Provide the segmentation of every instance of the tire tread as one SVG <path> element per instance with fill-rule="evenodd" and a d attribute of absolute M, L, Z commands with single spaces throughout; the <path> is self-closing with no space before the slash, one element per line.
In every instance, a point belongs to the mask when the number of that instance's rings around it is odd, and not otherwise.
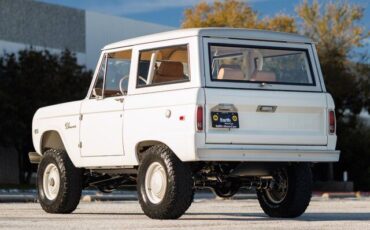
<path fill-rule="evenodd" d="M 288 173 L 289 181 L 288 193 L 286 199 L 280 204 L 271 204 L 268 200 L 267 196 L 263 190 L 257 190 L 257 196 L 261 207 L 266 214 L 271 217 L 286 218 L 294 218 L 299 216 L 303 214 L 307 208 L 310 202 L 312 193 L 312 175 L 311 170 L 309 164 L 305 163 L 298 163 L 288 167 Z"/>
<path fill-rule="evenodd" d="M 139 167 L 139 176 L 137 185 L 139 194 L 139 202 L 145 214 L 149 217 L 155 219 L 176 219 L 182 216 L 190 206 L 193 200 L 194 195 L 193 186 L 193 178 L 190 170 L 166 145 L 155 145 L 146 150 L 143 156 L 142 161 Z M 141 194 L 142 188 L 145 182 L 145 165 L 153 159 L 158 159 L 158 157 L 163 160 L 167 170 L 168 178 L 170 184 L 168 193 L 160 204 L 156 205 L 149 204 L 142 198 L 146 194 Z"/>
<path fill-rule="evenodd" d="M 42 162 L 40 163 L 38 171 L 38 195 L 39 201 L 42 207 L 46 212 L 51 213 L 70 213 L 74 211 L 77 207 L 80 201 L 83 184 L 82 178 L 83 176 L 83 169 L 77 168 L 75 167 L 69 158 L 67 153 L 63 150 L 54 149 L 50 149 L 44 152 L 43 159 L 44 163 Z M 61 181 L 59 193 L 56 199 L 52 201 L 47 200 L 47 198 L 41 194 L 40 190 L 42 186 L 42 180 L 44 165 L 45 162 L 45 166 L 49 163 L 55 163 L 59 170 Z"/>

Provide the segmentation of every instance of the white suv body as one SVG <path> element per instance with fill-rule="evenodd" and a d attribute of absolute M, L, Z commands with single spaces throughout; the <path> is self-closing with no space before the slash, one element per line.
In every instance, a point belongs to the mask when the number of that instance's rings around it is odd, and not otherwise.
<path fill-rule="evenodd" d="M 334 108 L 333 98 L 326 91 L 314 42 L 303 36 L 292 34 L 253 30 L 217 28 L 179 30 L 135 38 L 111 44 L 103 48 L 88 94 L 84 100 L 41 108 L 36 112 L 33 122 L 33 141 L 36 152 L 30 155 L 33 160 L 49 149 L 63 149 L 75 167 L 87 170 L 134 169 L 140 165 L 141 154 L 150 147 L 156 145 L 163 145 L 169 148 L 181 162 L 335 162 L 339 160 L 339 151 L 335 150 L 336 142 Z"/>

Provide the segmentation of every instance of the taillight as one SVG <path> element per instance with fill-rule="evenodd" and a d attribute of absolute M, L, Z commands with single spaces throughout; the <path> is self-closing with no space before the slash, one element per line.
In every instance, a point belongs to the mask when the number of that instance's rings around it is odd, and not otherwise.
<path fill-rule="evenodd" d="M 197 131 L 203 131 L 203 106 L 198 106 L 197 109 L 197 116 L 196 125 Z"/>
<path fill-rule="evenodd" d="M 336 131 L 336 125 L 335 112 L 332 110 L 330 110 L 328 115 L 330 116 L 328 116 L 329 120 L 329 134 L 334 134 Z"/>

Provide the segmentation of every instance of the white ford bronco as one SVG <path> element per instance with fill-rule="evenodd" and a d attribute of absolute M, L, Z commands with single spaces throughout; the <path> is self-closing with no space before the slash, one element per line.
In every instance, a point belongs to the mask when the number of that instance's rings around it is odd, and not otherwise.
<path fill-rule="evenodd" d="M 39 202 L 45 211 L 51 213 L 69 213 L 75 210 L 80 200 L 82 188 L 95 187 L 106 193 L 120 187 L 136 185 L 140 204 L 145 214 L 151 218 L 160 219 L 177 219 L 191 206 L 195 189 L 205 187 L 211 188 L 217 196 L 225 198 L 233 196 L 242 186 L 256 190 L 259 203 L 266 214 L 272 217 L 292 218 L 302 214 L 310 203 L 312 182 L 311 165 L 317 162 L 337 162 L 340 154 L 336 149 L 336 125 L 333 99 L 326 91 L 314 43 L 306 37 L 293 34 L 241 29 L 209 28 L 178 30 L 131 39 L 104 46 L 88 94 L 83 100 L 42 108 L 37 111 L 33 120 L 33 142 L 35 151 L 29 154 L 31 162 L 39 164 L 37 182 Z"/>

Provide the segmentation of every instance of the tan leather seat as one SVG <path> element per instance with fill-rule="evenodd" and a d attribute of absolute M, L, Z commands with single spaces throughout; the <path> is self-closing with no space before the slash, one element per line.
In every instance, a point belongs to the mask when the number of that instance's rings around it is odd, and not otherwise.
<path fill-rule="evenodd" d="M 159 83 L 166 82 L 184 80 L 183 65 L 181 62 L 163 61 L 160 65 L 155 74 L 153 78 L 153 83 Z"/>
<path fill-rule="evenodd" d="M 245 80 L 244 75 L 239 65 L 221 65 L 218 73 L 217 78 L 219 80 Z"/>
<path fill-rule="evenodd" d="M 255 71 L 251 78 L 251 81 L 269 82 L 275 82 L 276 80 L 276 76 L 274 72 L 262 71 Z"/>

